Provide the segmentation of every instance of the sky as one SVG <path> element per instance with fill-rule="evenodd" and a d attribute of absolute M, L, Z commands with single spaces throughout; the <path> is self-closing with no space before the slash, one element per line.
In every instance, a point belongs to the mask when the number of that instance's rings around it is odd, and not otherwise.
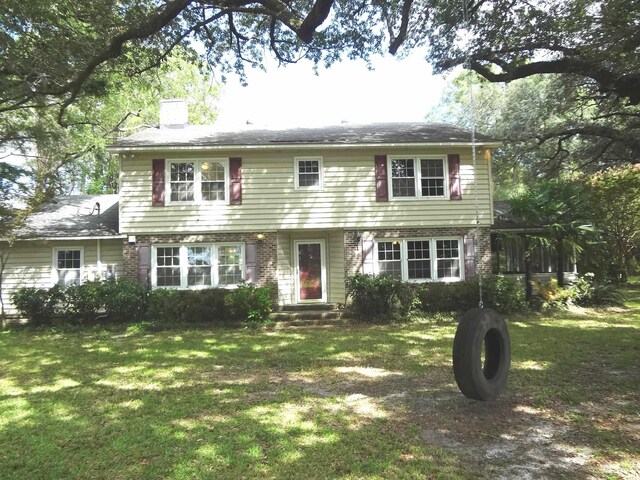
<path fill-rule="evenodd" d="M 319 68 L 317 76 L 313 70 L 311 62 L 304 61 L 293 65 L 279 66 L 275 61 L 267 62 L 267 71 L 248 70 L 248 86 L 243 87 L 236 76 L 230 76 L 221 91 L 218 119 L 215 124 L 221 128 L 237 128 L 249 122 L 255 126 L 280 128 L 284 127 L 338 124 L 343 122 L 360 123 L 395 121 L 422 121 L 431 108 L 438 102 L 446 82 L 445 76 L 432 76 L 430 66 L 418 52 L 400 60 L 389 55 L 375 57 L 372 62 L 374 69 L 369 71 L 364 61 L 359 60 L 339 62 L 327 69 Z"/>

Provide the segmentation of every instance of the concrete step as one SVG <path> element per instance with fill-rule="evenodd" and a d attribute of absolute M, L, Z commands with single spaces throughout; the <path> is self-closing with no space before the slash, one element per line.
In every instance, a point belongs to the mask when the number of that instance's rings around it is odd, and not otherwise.
<path fill-rule="evenodd" d="M 320 311 L 335 310 L 335 305 L 327 303 L 323 304 L 311 303 L 313 304 L 303 304 L 285 305 L 280 307 L 278 311 L 285 312 L 293 312 Z"/>
<path fill-rule="evenodd" d="M 277 321 L 273 324 L 275 329 L 287 328 L 306 327 L 323 327 L 344 326 L 349 324 L 349 319 L 345 318 L 337 318 L 335 319 L 317 319 L 289 320 Z"/>
<path fill-rule="evenodd" d="M 351 318 L 349 313 L 342 310 L 305 310 L 301 311 L 284 311 L 274 312 L 270 314 L 270 319 L 274 321 L 302 321 L 325 320 L 345 320 Z"/>

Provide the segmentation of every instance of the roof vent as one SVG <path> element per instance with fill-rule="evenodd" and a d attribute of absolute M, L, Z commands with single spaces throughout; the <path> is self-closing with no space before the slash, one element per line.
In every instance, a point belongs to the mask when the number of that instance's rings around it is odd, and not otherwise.
<path fill-rule="evenodd" d="M 188 108 L 186 100 L 182 99 L 167 99 L 160 101 L 160 113 L 159 118 L 160 128 L 184 128 L 188 123 Z"/>

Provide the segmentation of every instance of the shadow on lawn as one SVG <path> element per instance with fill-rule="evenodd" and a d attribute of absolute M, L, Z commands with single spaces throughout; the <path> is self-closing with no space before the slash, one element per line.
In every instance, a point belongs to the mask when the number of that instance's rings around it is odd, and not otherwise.
<path fill-rule="evenodd" d="M 0 443 L 12 446 L 0 452 L 0 465 L 9 477 L 198 478 L 334 478 L 342 476 L 421 477 L 491 477 L 506 471 L 518 477 L 537 466 L 547 472 L 586 476 L 595 473 L 575 450 L 554 448 L 562 443 L 624 457 L 624 452 L 639 453 L 632 433 L 621 431 L 617 438 L 597 434 L 612 426 L 603 425 L 602 418 L 626 418 L 637 403 L 639 330 L 629 327 L 583 329 L 532 322 L 511 324 L 513 363 L 509 389 L 503 398 L 491 404 L 468 401 L 455 389 L 450 364 L 453 326 L 354 327 L 344 330 L 303 330 L 286 332 L 194 331 L 125 336 L 102 334 L 15 334 L 0 336 L 3 349 L 0 408 Z M 605 409 L 583 410 L 584 402 Z"/>

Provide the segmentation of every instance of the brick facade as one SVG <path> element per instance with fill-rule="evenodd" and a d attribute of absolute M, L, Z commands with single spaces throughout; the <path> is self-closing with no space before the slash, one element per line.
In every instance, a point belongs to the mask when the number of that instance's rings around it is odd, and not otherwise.
<path fill-rule="evenodd" d="M 439 228 L 411 228 L 364 231 L 344 231 L 345 253 L 345 271 L 348 276 L 361 272 L 364 258 L 363 248 L 364 242 L 387 238 L 400 239 L 404 238 L 459 237 L 477 237 L 476 244 L 476 272 L 480 272 L 484 275 L 491 275 L 491 254 L 490 227 L 481 227 L 478 232 L 475 227 L 467 228 L 454 228 L 443 227 Z"/>
<path fill-rule="evenodd" d="M 135 244 L 131 244 L 124 240 L 123 245 L 123 273 L 120 277 L 136 280 L 138 279 L 139 247 L 143 245 L 189 243 L 256 242 L 257 252 L 258 285 L 262 286 L 277 283 L 276 271 L 277 267 L 277 236 L 275 232 L 261 233 L 264 238 L 258 239 L 258 233 L 215 233 L 182 235 L 178 234 L 156 235 L 137 235 Z"/>
<path fill-rule="evenodd" d="M 276 232 L 262 233 L 263 239 L 258 239 L 258 233 L 219 233 L 197 234 L 136 235 L 136 242 L 131 244 L 123 240 L 123 271 L 121 277 L 136 280 L 138 276 L 140 247 L 161 244 L 235 242 L 256 242 L 257 252 L 258 285 L 277 285 L 277 236 Z M 404 238 L 461 237 L 476 237 L 477 232 L 474 226 L 470 228 L 410 228 L 361 231 L 350 230 L 344 231 L 345 259 L 345 275 L 349 276 L 362 271 L 362 267 L 364 258 L 363 249 L 364 242 L 385 238 L 400 239 Z M 489 227 L 482 227 L 479 232 L 477 243 L 477 253 L 476 272 L 481 268 L 483 275 L 491 274 L 490 231 Z"/>

